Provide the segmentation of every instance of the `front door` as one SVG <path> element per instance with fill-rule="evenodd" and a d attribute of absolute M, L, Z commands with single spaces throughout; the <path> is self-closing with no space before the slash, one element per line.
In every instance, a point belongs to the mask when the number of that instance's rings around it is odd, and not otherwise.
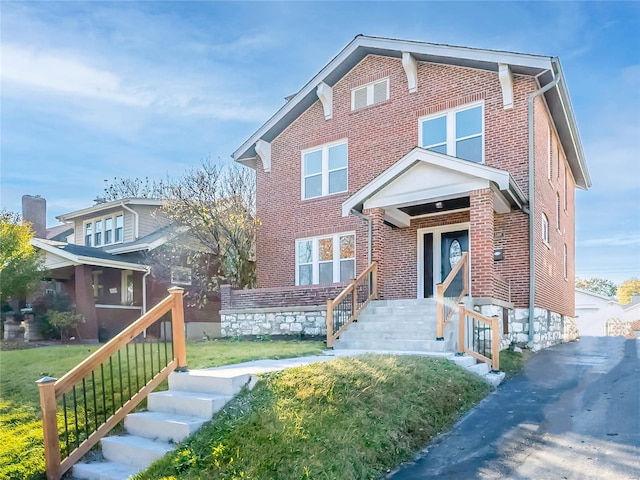
<path fill-rule="evenodd" d="M 462 231 L 450 232 L 445 232 L 441 234 L 441 274 L 440 281 L 443 282 L 455 266 L 460 260 L 463 252 L 467 252 L 469 248 L 469 238 L 467 230 L 460 230 Z"/>

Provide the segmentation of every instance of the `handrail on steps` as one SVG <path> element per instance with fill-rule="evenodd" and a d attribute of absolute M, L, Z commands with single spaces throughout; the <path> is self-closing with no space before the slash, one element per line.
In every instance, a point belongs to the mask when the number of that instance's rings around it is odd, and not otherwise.
<path fill-rule="evenodd" d="M 373 262 L 370 266 L 357 277 L 350 282 L 333 300 L 327 300 L 327 312 L 326 316 L 327 326 L 327 347 L 332 347 L 334 342 L 348 327 L 352 322 L 357 321 L 358 317 L 371 300 L 377 298 L 377 263 Z"/>
<path fill-rule="evenodd" d="M 500 367 L 499 355 L 500 347 L 499 317 L 487 317 L 467 308 L 462 302 L 458 306 L 459 323 L 458 327 L 458 354 L 468 354 L 482 362 L 488 363 L 494 372 L 498 372 Z M 490 330 L 490 335 L 487 337 L 487 330 Z"/>
<path fill-rule="evenodd" d="M 469 272 L 468 263 L 468 252 L 463 252 L 461 258 L 451 271 L 443 282 L 437 285 L 437 291 L 436 295 L 437 305 L 437 340 L 444 340 L 444 329 L 446 325 L 451 319 L 454 312 L 454 308 L 469 291 L 469 283 L 468 276 Z"/>
<path fill-rule="evenodd" d="M 69 469 L 175 370 L 183 371 L 187 369 L 184 324 L 183 289 L 178 287 L 169 288 L 170 295 L 59 379 L 44 377 L 37 382 L 40 393 L 45 452 L 46 480 L 58 480 Z M 150 328 L 171 311 L 170 341 L 167 334 L 166 321 L 157 325 L 157 339 L 146 334 Z M 59 422 L 63 424 L 60 432 L 58 426 Z M 137 339 L 143 333 L 144 339 Z"/>

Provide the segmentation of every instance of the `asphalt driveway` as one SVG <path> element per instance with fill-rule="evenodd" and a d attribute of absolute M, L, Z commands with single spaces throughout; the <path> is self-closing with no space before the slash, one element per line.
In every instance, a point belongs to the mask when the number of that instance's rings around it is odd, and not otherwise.
<path fill-rule="evenodd" d="M 453 479 L 530 479 L 613 480 L 640 479 L 640 340 L 626 340 L 621 337 L 585 337 L 578 342 L 556 346 L 540 352 L 531 358 L 522 374 L 499 388 L 462 419 L 449 434 L 442 437 L 424 451 L 416 462 L 407 465 L 387 477 L 396 480 Z"/>

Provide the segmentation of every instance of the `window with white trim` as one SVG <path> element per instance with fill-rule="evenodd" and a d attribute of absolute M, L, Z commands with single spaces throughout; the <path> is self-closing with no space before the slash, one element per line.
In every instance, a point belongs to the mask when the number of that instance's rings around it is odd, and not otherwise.
<path fill-rule="evenodd" d="M 549 223 L 547 215 L 544 213 L 542 213 L 542 239 L 545 244 L 549 244 Z"/>
<path fill-rule="evenodd" d="M 483 103 L 476 103 L 419 119 L 419 142 L 421 147 L 451 156 L 479 163 L 484 163 L 484 118 Z"/>
<path fill-rule="evenodd" d="M 568 174 L 566 166 L 564 168 L 564 209 L 566 212 L 568 205 L 568 195 L 567 182 L 567 178 Z"/>
<path fill-rule="evenodd" d="M 130 270 L 122 270 L 121 273 L 121 305 L 133 305 L 134 299 L 134 293 L 133 272 Z"/>
<path fill-rule="evenodd" d="M 348 181 L 348 145 L 346 141 L 342 140 L 341 141 L 332 143 L 306 150 L 302 152 L 302 199 L 309 199 L 347 191 Z"/>
<path fill-rule="evenodd" d="M 560 220 L 561 206 L 561 202 L 559 193 L 556 193 L 556 228 L 560 233 Z"/>
<path fill-rule="evenodd" d="M 548 165 L 548 179 L 550 180 L 552 177 L 552 133 L 551 128 L 552 127 L 548 126 L 548 143 L 547 147 Z"/>
<path fill-rule="evenodd" d="M 563 246 L 563 268 L 564 278 L 567 279 L 568 277 L 568 251 L 567 246 L 565 243 Z"/>
<path fill-rule="evenodd" d="M 123 214 L 115 215 L 115 223 L 113 215 L 93 219 L 89 222 L 86 222 L 84 226 L 85 232 L 85 246 L 91 246 L 98 247 L 115 243 L 119 243 L 123 241 L 123 222 L 124 218 Z"/>
<path fill-rule="evenodd" d="M 345 282 L 355 277 L 355 233 L 341 233 L 328 236 L 315 237 L 296 240 L 296 285 L 323 284 L 338 282 Z"/>
<path fill-rule="evenodd" d="M 355 110 L 388 100 L 389 96 L 389 78 L 380 80 L 352 89 L 351 94 L 351 106 L 352 110 Z"/>
<path fill-rule="evenodd" d="M 171 276 L 171 283 L 175 285 L 192 285 L 192 269 L 189 267 L 172 266 L 170 270 Z"/>

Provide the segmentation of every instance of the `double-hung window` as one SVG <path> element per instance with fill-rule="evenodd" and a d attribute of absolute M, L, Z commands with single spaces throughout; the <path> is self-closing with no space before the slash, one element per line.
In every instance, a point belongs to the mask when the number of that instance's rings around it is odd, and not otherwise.
<path fill-rule="evenodd" d="M 107 245 L 113 243 L 113 219 L 112 217 L 109 217 L 105 218 L 105 222 L 104 243 Z"/>
<path fill-rule="evenodd" d="M 421 147 L 451 156 L 466 160 L 483 163 L 484 159 L 484 122 L 483 103 L 468 105 L 431 116 L 421 118 L 419 122 L 419 141 Z"/>
<path fill-rule="evenodd" d="M 95 218 L 84 224 L 84 242 L 85 246 L 90 246 L 97 247 L 123 242 L 123 223 L 124 217 L 122 213 L 118 215 L 112 215 L 102 218 Z"/>
<path fill-rule="evenodd" d="M 115 243 L 122 242 L 123 240 L 123 222 L 124 218 L 123 215 L 117 215 L 115 218 L 115 229 L 114 233 Z"/>
<path fill-rule="evenodd" d="M 302 152 L 302 199 L 309 199 L 347 191 L 348 147 L 347 142 L 343 140 L 339 142 L 333 143 L 307 150 Z"/>
<path fill-rule="evenodd" d="M 93 244 L 93 224 L 90 222 L 85 224 L 85 246 L 92 246 Z"/>
<path fill-rule="evenodd" d="M 543 242 L 548 245 L 549 243 L 549 221 L 547 215 L 544 213 L 542 213 L 541 222 L 541 233 Z"/>
<path fill-rule="evenodd" d="M 296 285 L 323 284 L 338 282 L 344 282 L 354 278 L 355 270 L 355 233 L 341 233 L 336 235 L 300 239 L 296 241 Z"/>
<path fill-rule="evenodd" d="M 98 246 L 102 245 L 102 229 L 103 221 L 101 220 L 96 220 L 95 223 L 95 245 Z"/>

